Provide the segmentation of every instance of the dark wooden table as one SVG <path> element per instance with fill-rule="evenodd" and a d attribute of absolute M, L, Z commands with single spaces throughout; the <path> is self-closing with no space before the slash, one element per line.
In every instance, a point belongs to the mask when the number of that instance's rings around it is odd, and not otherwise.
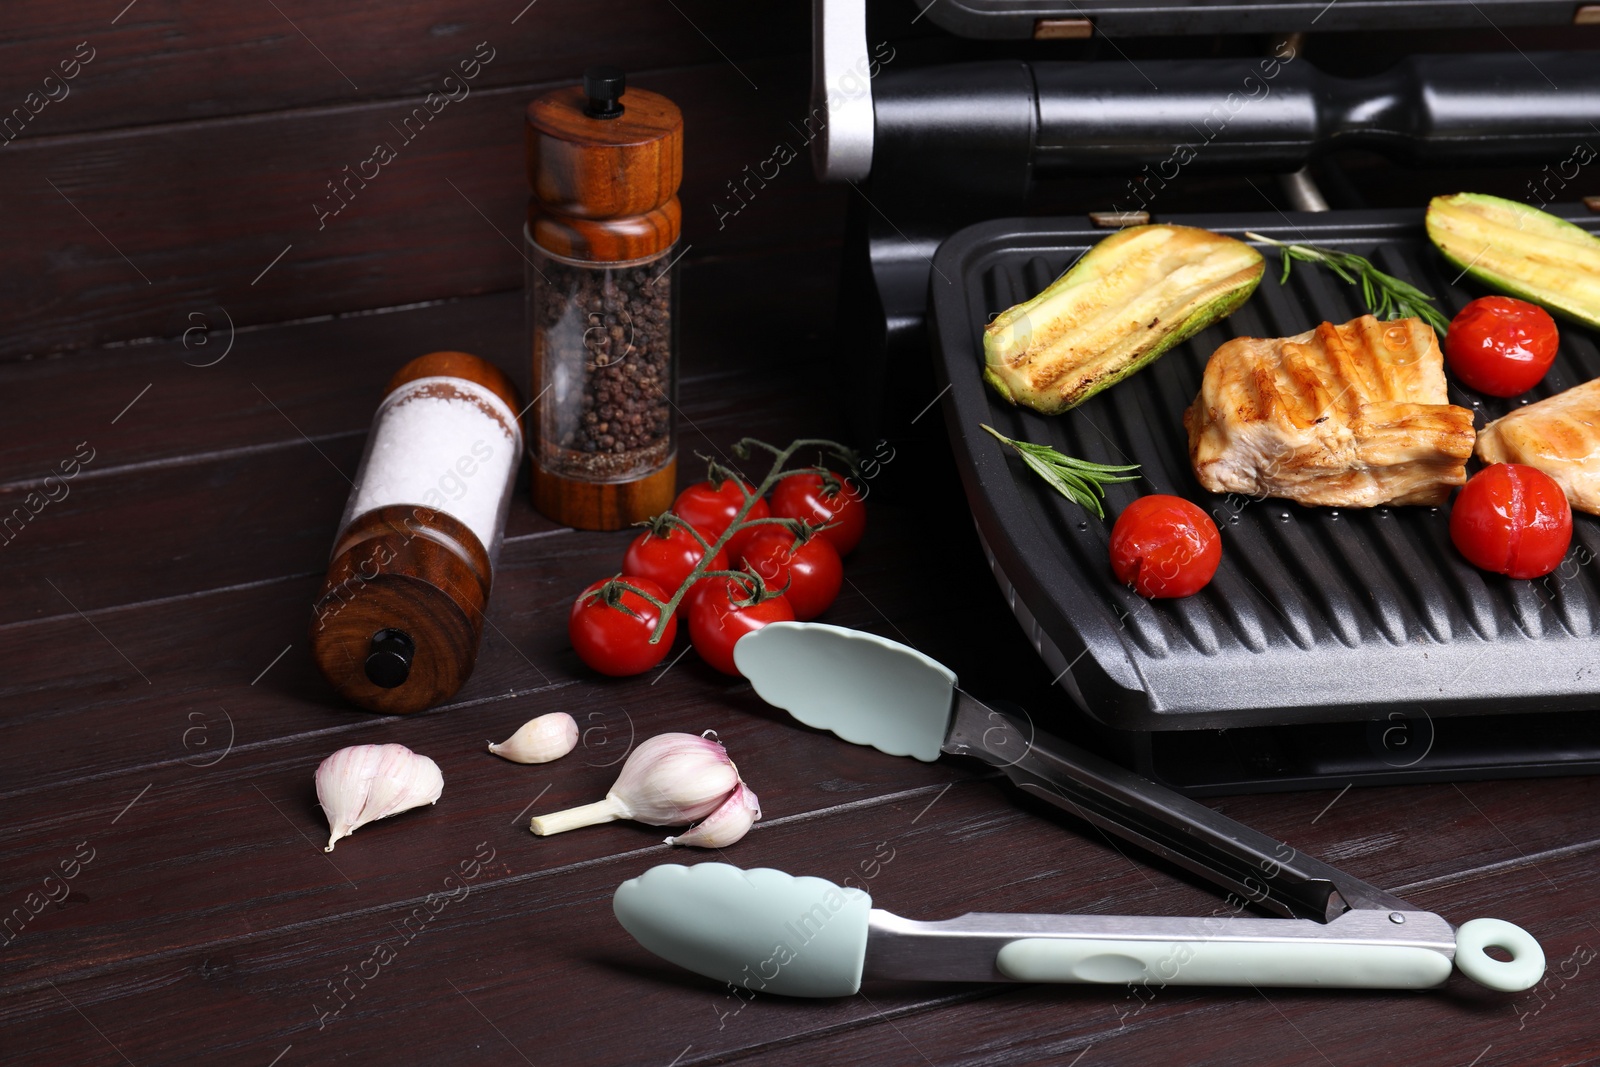
<path fill-rule="evenodd" d="M 340 704 L 308 659 L 308 611 L 382 382 L 405 358 L 444 346 L 481 352 L 509 366 L 521 346 L 520 298 L 508 293 L 377 315 L 240 332 L 219 364 L 170 342 L 0 367 L 0 512 L 8 513 L 75 451 L 94 458 L 0 548 L 0 902 L 8 922 L 0 949 L 0 1059 L 9 1064 L 632 1064 L 767 1063 L 974 1064 L 1566 1064 L 1595 1062 L 1600 979 L 1594 779 L 1576 778 L 1246 797 L 1217 802 L 1227 813 L 1457 921 L 1488 914 L 1524 924 L 1544 943 L 1552 975 L 1538 995 L 1496 996 L 1459 977 L 1430 993 L 970 986 L 876 985 L 840 1001 L 745 1000 L 646 954 L 611 917 L 614 887 L 656 863 L 714 858 L 667 848 L 660 829 L 617 823 L 541 840 L 526 831 L 526 816 L 602 797 L 630 743 L 664 730 L 716 730 L 761 798 L 767 818 L 725 859 L 864 884 L 881 906 L 922 919 L 982 910 L 1212 914 L 1219 897 L 1073 826 L 1021 808 L 1001 786 L 969 768 L 891 758 L 794 725 L 689 655 L 666 670 L 627 680 L 598 680 L 569 650 L 563 620 L 578 588 L 615 568 L 629 534 L 574 533 L 539 517 L 518 488 L 476 674 L 448 706 L 407 718 L 373 716 Z M 901 638 L 952 665 L 976 691 L 1023 700 L 1045 719 L 1061 702 L 987 576 L 933 413 L 897 453 L 830 621 Z M 681 387 L 683 450 L 715 453 L 746 432 L 774 440 L 841 430 L 813 340 L 792 330 L 756 334 L 715 299 L 726 278 L 710 263 L 685 275 L 687 306 L 703 309 Z M 328 856 L 311 773 L 338 746 L 393 741 L 434 757 L 447 781 L 439 805 L 364 828 Z M 567 710 L 584 729 L 581 748 L 550 766 L 516 767 L 483 751 L 534 714 Z M 786 263 L 781 277 L 805 278 L 808 264 Z"/>

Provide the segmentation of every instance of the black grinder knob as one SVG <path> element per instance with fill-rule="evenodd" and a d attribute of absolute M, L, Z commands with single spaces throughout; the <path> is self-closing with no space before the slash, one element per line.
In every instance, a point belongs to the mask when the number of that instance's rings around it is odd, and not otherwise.
<path fill-rule="evenodd" d="M 406 633 L 395 629 L 383 629 L 374 634 L 365 663 L 365 674 L 373 684 L 386 689 L 394 689 L 404 684 L 408 679 L 415 650 L 414 642 Z"/>
<path fill-rule="evenodd" d="M 587 67 L 583 76 L 583 87 L 589 101 L 584 110 L 589 117 L 603 119 L 615 119 L 625 112 L 619 98 L 626 92 L 626 80 L 624 71 L 618 67 L 605 65 Z"/>

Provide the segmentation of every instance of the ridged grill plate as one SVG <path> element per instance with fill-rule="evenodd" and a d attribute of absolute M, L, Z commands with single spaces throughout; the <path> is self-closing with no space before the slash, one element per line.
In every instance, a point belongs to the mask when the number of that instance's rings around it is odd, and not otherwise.
<path fill-rule="evenodd" d="M 1380 718 L 1391 710 L 1446 715 L 1591 709 L 1600 701 L 1600 518 L 1575 513 L 1573 545 L 1564 565 L 1544 580 L 1517 581 L 1479 571 L 1458 555 L 1448 536 L 1448 507 L 1306 508 L 1280 499 L 1214 495 L 1202 491 L 1190 468 L 1181 414 L 1197 394 L 1206 359 L 1234 336 L 1281 337 L 1364 313 L 1359 291 L 1313 265 L 1296 264 L 1287 285 L 1279 285 L 1277 252 L 1268 249 L 1266 275 L 1247 305 L 1135 375 L 1064 415 L 1048 417 L 1008 405 L 981 382 L 981 328 L 999 312 L 1038 293 L 1107 232 L 1075 219 L 1016 219 L 982 223 L 950 237 L 935 255 L 930 306 L 938 372 L 949 385 L 944 408 L 968 501 L 995 568 L 1010 582 L 1016 614 L 1071 668 L 1059 681 L 1097 719 L 1123 730 L 1219 728 Z M 1199 226 L 1241 238 L 1245 231 L 1353 251 L 1438 297 L 1447 316 L 1487 290 L 1461 274 L 1427 242 L 1420 210 L 1175 216 L 1160 221 Z M 1157 491 L 1195 501 L 1216 519 L 1224 541 L 1223 564 L 1206 590 L 1182 600 L 1147 601 L 1113 580 L 1107 559 L 1113 518 L 1135 497 Z M 1047 444 L 1096 463 L 1141 463 L 1142 481 L 1110 487 L 1103 522 L 1056 494 L 980 426 L 985 422 L 1011 437 Z M 1519 405 L 1600 376 L 1594 333 L 1559 318 L 1563 343 L 1545 382 L 1521 399 L 1479 396 L 1452 381 L 1450 400 L 1476 411 L 1478 427 Z M 1551 210 L 1595 232 L 1600 220 L 1577 206 Z"/>

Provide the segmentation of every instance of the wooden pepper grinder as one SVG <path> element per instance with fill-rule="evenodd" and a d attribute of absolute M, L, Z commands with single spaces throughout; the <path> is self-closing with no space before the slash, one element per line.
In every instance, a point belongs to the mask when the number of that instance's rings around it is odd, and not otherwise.
<path fill-rule="evenodd" d="M 505 375 L 486 361 L 466 353 L 444 351 L 415 358 L 393 375 L 377 413 L 334 546 L 325 583 L 315 606 L 311 632 L 313 658 L 326 678 L 345 698 L 364 709 L 388 713 L 420 711 L 451 697 L 472 672 L 522 445 L 517 392 Z"/>
<path fill-rule="evenodd" d="M 585 72 L 583 85 L 556 90 L 534 101 L 527 109 L 527 150 L 532 195 L 525 233 L 528 313 L 534 401 L 528 424 L 533 460 L 533 499 L 538 510 L 561 523 L 586 529 L 617 530 L 669 509 L 675 494 L 676 310 L 675 260 L 682 217 L 677 193 L 682 171 L 682 116 L 667 98 L 641 89 L 627 90 L 622 70 L 597 66 Z"/>

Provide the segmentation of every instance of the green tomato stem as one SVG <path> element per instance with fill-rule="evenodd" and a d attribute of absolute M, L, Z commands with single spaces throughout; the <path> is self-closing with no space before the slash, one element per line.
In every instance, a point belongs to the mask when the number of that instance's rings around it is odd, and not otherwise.
<path fill-rule="evenodd" d="M 708 544 L 704 536 L 675 514 L 670 521 L 688 528 L 705 550 L 700 560 L 669 599 L 665 603 L 623 583 L 619 585 L 643 596 L 660 610 L 660 617 L 650 639 L 650 644 L 658 644 L 686 594 L 697 582 L 706 577 L 726 577 L 741 580 L 751 589 L 751 604 L 778 594 L 769 590 L 759 576 L 748 572 L 709 570 L 708 563 L 740 532 L 755 525 L 787 523 L 792 520 L 772 517 L 749 519 L 749 513 L 783 477 L 810 472 L 827 478 L 832 473 L 825 467 L 811 466 L 786 470 L 786 466 L 797 451 L 814 447 L 839 459 L 853 471 L 857 469 L 856 454 L 844 445 L 825 439 L 800 438 L 781 449 L 759 439 L 746 437 L 735 443 L 733 453 L 739 456 L 747 455 L 751 447 L 759 448 L 773 455 L 772 464 L 763 480 L 753 490 L 739 473 L 713 459 L 708 459 L 708 479 L 714 483 L 734 478 L 745 498 L 729 525 L 715 541 Z"/>

